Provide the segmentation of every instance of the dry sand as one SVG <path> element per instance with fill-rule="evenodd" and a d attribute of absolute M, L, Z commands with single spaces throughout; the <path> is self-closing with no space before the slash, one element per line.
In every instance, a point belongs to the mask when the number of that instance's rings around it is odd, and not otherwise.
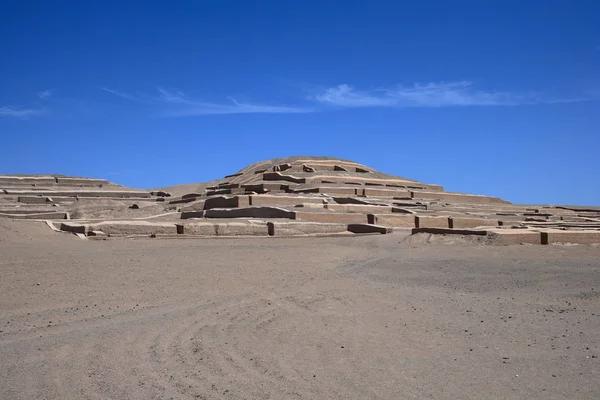
<path fill-rule="evenodd" d="M 91 241 L 53 232 L 38 222 L 0 220 L 0 399 L 513 399 L 599 399 L 600 391 L 600 246 L 525 246 L 487 247 L 466 243 L 429 243 L 426 237 L 407 240 L 405 234 L 343 238 L 247 239 L 134 239 Z"/>

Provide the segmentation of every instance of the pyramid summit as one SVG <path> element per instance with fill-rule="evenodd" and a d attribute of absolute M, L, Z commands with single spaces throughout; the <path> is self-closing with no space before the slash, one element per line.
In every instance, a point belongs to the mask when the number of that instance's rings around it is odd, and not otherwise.
<path fill-rule="evenodd" d="M 182 185 L 186 190 L 174 194 L 164 190 L 149 191 L 124 187 L 102 179 L 68 177 L 57 175 L 0 175 L 0 217 L 43 221 L 56 231 L 75 233 L 84 238 L 107 238 L 145 236 L 172 238 L 182 237 L 281 236 L 387 234 L 396 229 L 411 230 L 413 234 L 470 236 L 483 243 L 504 244 L 520 243 L 545 244 L 556 242 L 600 243 L 600 210 L 569 207 L 515 205 L 496 197 L 445 191 L 442 186 L 388 174 L 354 161 L 328 157 L 296 156 L 257 162 L 211 183 L 190 189 L 190 185 Z"/>
<path fill-rule="evenodd" d="M 242 186 L 268 184 L 275 190 L 281 190 L 276 188 L 276 183 L 281 183 L 285 187 L 291 187 L 293 191 L 307 192 L 311 185 L 315 188 L 320 185 L 341 186 L 368 186 L 377 187 L 426 189 L 439 191 L 444 189 L 438 185 L 429 185 L 410 179 L 387 174 L 350 160 L 327 157 L 294 156 L 263 161 L 252 164 L 233 174 L 225 177 L 218 182 L 218 188 L 229 184 Z"/>

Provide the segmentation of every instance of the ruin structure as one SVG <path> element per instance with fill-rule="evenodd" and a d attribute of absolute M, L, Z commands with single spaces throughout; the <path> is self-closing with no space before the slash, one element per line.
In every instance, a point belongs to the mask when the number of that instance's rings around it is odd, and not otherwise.
<path fill-rule="evenodd" d="M 125 188 L 102 179 L 79 178 L 53 175 L 17 176 L 0 175 L 0 218 L 26 219 L 42 221 L 56 231 L 73 233 L 83 238 L 99 239 L 140 236 L 185 238 L 262 236 L 267 237 L 293 237 L 324 235 L 385 234 L 405 228 L 415 234 L 450 235 L 466 235 L 487 244 L 505 244 L 600 243 L 600 207 L 528 206 L 516 205 L 495 197 L 448 192 L 441 186 L 390 175 L 352 161 L 323 157 L 290 157 L 255 163 L 206 187 L 178 196 L 160 190 L 152 191 Z"/>

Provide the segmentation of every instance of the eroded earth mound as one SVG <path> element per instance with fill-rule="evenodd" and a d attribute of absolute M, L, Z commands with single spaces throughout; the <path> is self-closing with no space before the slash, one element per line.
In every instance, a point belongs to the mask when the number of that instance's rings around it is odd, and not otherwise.
<path fill-rule="evenodd" d="M 386 234 L 395 229 L 411 229 L 414 235 L 465 235 L 486 244 L 503 244 L 600 243 L 600 208 L 515 205 L 495 197 L 448 192 L 443 187 L 383 173 L 352 161 L 323 157 L 290 157 L 255 163 L 210 185 L 187 185 L 175 196 L 164 190 L 148 191 L 123 187 L 102 179 L 79 178 L 52 175 L 18 176 L 0 175 L 0 218 L 45 220 L 49 227 L 57 231 L 74 233 L 83 238 L 96 238 L 148 236 L 154 237 L 261 236 L 280 236 Z"/>

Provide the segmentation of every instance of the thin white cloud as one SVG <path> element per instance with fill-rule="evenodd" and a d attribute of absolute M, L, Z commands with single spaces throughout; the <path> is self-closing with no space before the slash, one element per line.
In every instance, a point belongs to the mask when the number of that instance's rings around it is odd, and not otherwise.
<path fill-rule="evenodd" d="M 368 92 L 366 91 L 357 91 L 352 87 L 346 84 L 342 84 L 335 87 L 329 88 L 322 94 L 317 95 L 316 98 L 319 102 L 334 105 L 346 107 L 362 107 L 393 106 L 396 104 L 396 100 L 391 97 L 387 97 L 384 92 L 380 90 Z"/>
<path fill-rule="evenodd" d="M 159 93 L 159 98 L 160 100 L 170 104 L 181 104 L 192 105 L 196 103 L 187 97 L 182 91 L 178 90 L 174 91 L 170 91 L 161 87 L 156 87 L 156 89 Z"/>
<path fill-rule="evenodd" d="M 383 88 L 367 91 L 358 90 L 347 84 L 342 84 L 328 89 L 316 96 L 315 100 L 323 104 L 345 108 L 372 107 L 393 107 L 397 108 L 418 107 L 446 107 L 469 106 L 513 106 L 531 104 L 569 103 L 587 100 L 582 98 L 552 98 L 533 93 L 517 93 L 476 90 L 472 82 L 468 81 L 457 81 L 459 82 L 416 84 L 409 87 L 400 85 L 388 88 Z"/>
<path fill-rule="evenodd" d="M 160 113 L 166 116 L 177 117 L 207 115 L 224 114 L 279 113 L 302 113 L 314 111 L 312 109 L 290 106 L 272 105 L 254 104 L 243 102 L 230 98 L 228 103 L 214 103 L 201 101 L 191 98 L 179 90 L 170 90 L 160 87 L 156 87 L 158 95 L 154 96 L 139 95 L 135 95 L 105 88 L 103 90 L 123 98 L 134 101 L 146 103 L 152 103 L 160 107 Z"/>
<path fill-rule="evenodd" d="M 119 91 L 103 87 L 102 90 L 112 94 L 129 100 L 143 102 L 147 102 L 148 100 L 136 95 L 134 95 Z"/>
<path fill-rule="evenodd" d="M 38 116 L 46 113 L 46 109 L 37 109 L 21 108 L 10 106 L 4 106 L 0 108 L 0 117 L 12 117 L 25 119 L 32 116 Z"/>
<path fill-rule="evenodd" d="M 36 94 L 40 99 L 44 99 L 48 98 L 52 96 L 53 92 L 52 90 L 44 90 L 37 93 Z"/>

